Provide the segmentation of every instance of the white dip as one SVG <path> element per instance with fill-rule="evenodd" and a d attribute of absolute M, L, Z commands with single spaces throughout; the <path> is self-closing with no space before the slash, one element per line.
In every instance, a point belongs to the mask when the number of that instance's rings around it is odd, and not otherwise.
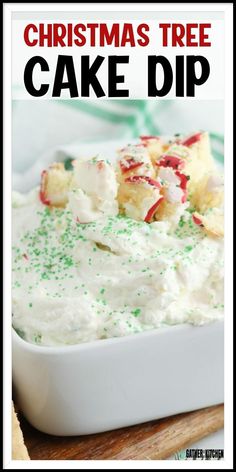
<path fill-rule="evenodd" d="M 13 213 L 13 326 L 21 336 L 29 342 L 52 346 L 57 345 L 74 344 L 104 338 L 117 337 L 174 324 L 185 323 L 201 325 L 223 317 L 223 239 L 208 237 L 204 231 L 192 222 L 191 215 L 186 209 L 177 227 L 173 227 L 166 221 L 150 223 L 139 222 L 124 216 L 105 216 L 87 224 L 77 222 L 68 204 L 65 209 L 50 208 L 40 203 L 36 191 L 27 199 L 16 195 Z"/>

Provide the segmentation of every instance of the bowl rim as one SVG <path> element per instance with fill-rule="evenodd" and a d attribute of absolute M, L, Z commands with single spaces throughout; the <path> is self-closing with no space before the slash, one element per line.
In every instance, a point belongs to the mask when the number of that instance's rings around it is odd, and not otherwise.
<path fill-rule="evenodd" d="M 98 339 L 86 342 L 70 345 L 49 346 L 33 344 L 23 339 L 15 330 L 12 325 L 12 342 L 25 351 L 43 355 L 68 354 L 89 350 L 105 348 L 107 346 L 118 344 L 136 343 L 141 339 L 157 337 L 166 334 L 169 332 L 182 332 L 186 334 L 189 332 L 198 328 L 203 329 L 215 325 L 224 325 L 224 317 L 223 319 L 213 320 L 210 322 L 203 325 L 195 325 L 188 323 L 184 323 L 173 325 L 165 326 L 144 331 L 139 333 L 118 337 L 102 339 Z"/>

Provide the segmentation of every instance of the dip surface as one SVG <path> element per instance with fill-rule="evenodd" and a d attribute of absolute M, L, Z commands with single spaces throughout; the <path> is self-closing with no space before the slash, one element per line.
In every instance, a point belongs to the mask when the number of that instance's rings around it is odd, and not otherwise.
<path fill-rule="evenodd" d="M 37 191 L 28 198 L 18 195 L 13 213 L 13 326 L 24 339 L 32 343 L 51 346 L 75 344 L 99 339 L 123 336 L 169 325 L 188 323 L 199 325 L 223 318 L 223 239 L 209 237 L 200 227 L 193 223 L 191 213 L 186 209 L 176 226 L 167 221 L 157 221 L 149 224 L 143 221 L 136 221 L 126 216 L 105 216 L 95 221 L 85 224 L 76 221 L 69 207 L 63 208 L 50 208 L 40 203 Z"/>

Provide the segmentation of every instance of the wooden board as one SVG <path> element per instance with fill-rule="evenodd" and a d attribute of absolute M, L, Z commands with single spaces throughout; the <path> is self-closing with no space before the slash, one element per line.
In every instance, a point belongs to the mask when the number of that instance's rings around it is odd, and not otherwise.
<path fill-rule="evenodd" d="M 224 406 L 222 404 L 216 406 L 203 409 L 188 413 L 178 415 L 167 418 L 113 431 L 86 436 L 68 437 L 57 437 L 48 435 L 40 432 L 33 428 L 23 417 L 19 415 L 20 420 L 27 448 L 31 459 L 38 460 L 146 460 L 166 459 L 173 454 L 187 447 L 202 438 L 214 432 L 223 427 L 224 421 Z"/>

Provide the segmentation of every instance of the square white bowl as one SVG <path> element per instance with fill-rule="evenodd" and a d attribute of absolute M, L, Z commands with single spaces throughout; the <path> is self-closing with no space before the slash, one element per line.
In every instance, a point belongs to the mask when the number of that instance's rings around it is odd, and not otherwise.
<path fill-rule="evenodd" d="M 101 432 L 144 422 L 221 403 L 224 399 L 224 324 L 222 320 L 200 327 L 181 325 L 163 328 L 125 337 L 94 341 L 74 346 L 56 347 L 44 347 L 31 344 L 21 339 L 13 329 L 13 382 L 17 401 L 25 416 L 34 427 L 46 433 L 56 435 L 81 435 Z"/>
<path fill-rule="evenodd" d="M 174 326 L 119 338 L 100 340 L 78 345 L 55 348 L 33 345 L 22 340 L 13 329 L 13 382 L 17 400 L 25 416 L 32 425 L 45 433 L 57 435 L 78 435 L 94 433 L 110 430 L 201 408 L 224 402 L 224 322 L 216 322 L 200 327 L 185 325 Z M 116 150 L 125 144 L 123 139 L 118 141 L 109 141 L 94 143 L 77 143 L 50 151 L 38 160 L 33 167 L 23 174 L 16 176 L 20 191 L 28 190 L 38 183 L 39 173 L 53 161 L 63 161 L 66 155 L 76 158 L 82 157 L 90 157 L 98 153 L 114 162 Z"/>

